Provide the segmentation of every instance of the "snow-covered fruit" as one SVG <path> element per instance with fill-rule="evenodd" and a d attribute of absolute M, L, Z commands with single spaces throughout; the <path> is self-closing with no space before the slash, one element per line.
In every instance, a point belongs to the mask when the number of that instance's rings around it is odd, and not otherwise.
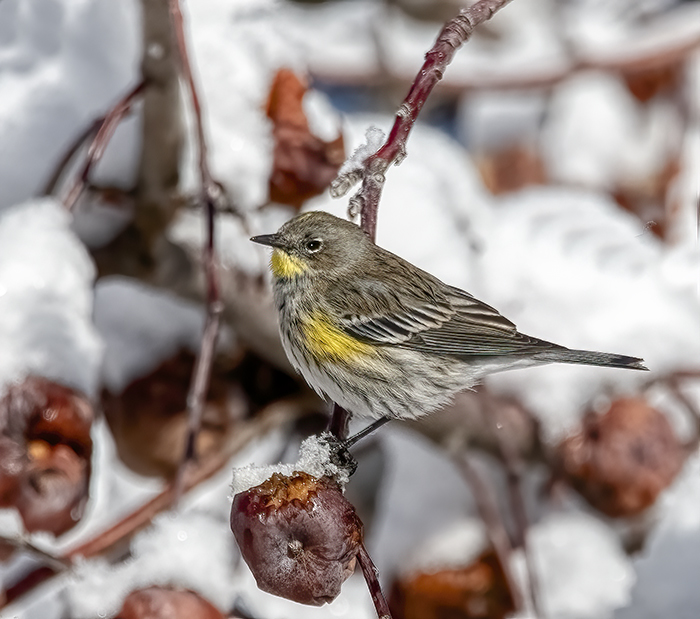
<path fill-rule="evenodd" d="M 261 484 L 234 496 L 231 514 L 231 527 L 244 559 L 262 590 L 299 603 L 319 606 L 334 600 L 340 592 L 343 582 L 353 573 L 357 556 L 362 540 L 362 524 L 353 507 L 344 497 L 336 482 L 327 477 L 317 478 L 303 472 L 295 472 L 291 476 L 275 473 Z"/>
<path fill-rule="evenodd" d="M 114 619 L 224 619 L 224 615 L 214 606 L 195 592 L 188 590 L 173 589 L 157 586 L 153 586 L 131 592 L 125 600 L 121 609 Z"/>
<path fill-rule="evenodd" d="M 675 435 L 666 417 L 640 397 L 615 400 L 603 415 L 590 412 L 583 419 L 581 429 L 575 434 L 566 438 L 558 447 L 558 455 L 563 476 L 592 506 L 611 517 L 633 516 L 652 505 L 662 490 L 669 486 L 683 466 L 686 453 L 683 446 Z"/>
<path fill-rule="evenodd" d="M 120 457 L 123 463 L 140 475 L 172 477 L 178 468 L 187 433 L 187 391 L 195 360 L 194 355 L 187 350 L 181 349 L 145 375 L 135 379 L 118 394 L 104 390 L 102 394 L 102 406 Z M 235 406 L 238 402 L 233 394 L 230 381 L 219 363 L 215 361 L 203 413 L 201 427 L 196 439 L 196 452 L 199 458 L 204 458 L 220 450 L 235 422 Z"/>
<path fill-rule="evenodd" d="M 59 535 L 73 527 L 81 519 L 88 495 L 91 466 L 92 443 L 90 432 L 93 419 L 92 407 L 83 395 L 69 388 L 40 377 L 33 376 L 9 387 L 0 402 L 0 507 L 16 507 L 27 531 L 46 531 Z"/>

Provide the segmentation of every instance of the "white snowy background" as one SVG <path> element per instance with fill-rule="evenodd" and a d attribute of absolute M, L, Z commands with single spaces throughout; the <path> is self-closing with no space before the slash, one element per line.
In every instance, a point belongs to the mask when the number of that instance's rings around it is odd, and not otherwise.
<path fill-rule="evenodd" d="M 462 98 L 452 134 L 420 122 L 409 139 L 407 160 L 390 170 L 379 210 L 378 243 L 498 308 L 524 332 L 574 347 L 642 356 L 655 375 L 700 366 L 700 252 L 696 219 L 700 162 L 700 55 L 696 51 L 687 67 L 690 90 L 684 125 L 664 103 L 642 109 L 614 73 L 600 70 L 575 71 L 553 85 L 547 116 L 540 116 L 540 98 L 492 92 Z M 0 0 L 0 390 L 31 372 L 54 378 L 96 397 L 102 384 L 117 390 L 148 371 L 183 345 L 195 350 L 203 322 L 201 307 L 119 277 L 97 282 L 91 258 L 58 199 L 36 197 L 70 142 L 139 80 L 141 9 L 135 0 Z M 280 66 L 353 80 L 380 67 L 376 50 L 397 75 L 414 75 L 440 26 L 413 20 L 377 1 L 327 2 L 315 9 L 274 0 L 198 0 L 184 5 L 191 53 L 200 85 L 213 174 L 248 214 L 253 233 L 269 232 L 290 214 L 282 207 L 262 215 L 255 210 L 266 201 L 273 146 L 270 123 L 262 111 L 273 75 Z M 656 523 L 641 553 L 626 555 L 614 525 L 574 502 L 557 510 L 546 508 L 529 531 L 547 617 L 554 619 L 695 618 L 700 603 L 700 462 L 696 453 L 655 506 Z M 225 612 L 238 600 L 260 619 L 376 616 L 360 575 L 353 576 L 332 605 L 310 609 L 260 592 L 238 553 L 228 527 L 230 472 L 228 468 L 187 495 L 177 514 L 164 513 L 132 540 L 130 560 L 114 565 L 100 559 L 86 561 L 0 611 L 0 616 L 45 619 L 110 617 L 132 589 L 154 583 L 180 585 L 198 591 Z M 445 547 L 447 562 L 476 555 L 486 542 L 468 489 L 446 454 L 413 433 L 394 423 L 380 432 L 386 461 L 368 548 L 386 583 L 417 554 L 424 561 Z M 570 69 L 565 52 L 573 39 L 591 57 L 617 53 L 633 40 L 629 12 L 667 12 L 649 44 L 699 36 L 700 7 L 667 2 L 585 1 L 558 4 L 547 0 L 516 0 L 493 20 L 512 42 L 497 52 L 482 38 L 466 44 L 446 73 L 446 81 L 505 79 L 522 73 L 549 75 Z M 495 375 L 487 383 L 496 392 L 515 396 L 540 418 L 546 440 L 554 442 L 573 429 L 596 394 L 632 394 L 649 375 L 601 368 L 547 367 Z M 90 500 L 84 522 L 58 540 L 35 534 L 32 543 L 53 550 L 70 547 L 100 531 L 162 489 L 162 481 L 138 477 L 120 464 L 106 424 L 99 420 L 93 429 L 95 449 Z M 681 143 L 683 168 L 676 188 L 680 206 L 672 242 L 662 243 L 639 219 L 620 209 L 605 190 L 621 178 L 642 178 L 672 146 Z M 510 132 L 532 134 L 535 125 L 552 183 L 495 198 L 485 189 L 468 147 L 498 142 Z M 313 132 L 329 140 L 341 125 L 348 151 L 360 145 L 370 124 L 389 131 L 392 116 L 360 109 L 340 112 L 318 91 L 305 99 Z M 125 188 L 133 184 L 139 145 L 138 123 L 132 119 L 119 129 L 94 177 Z M 225 214 L 219 221 L 223 262 L 261 273 L 267 258 Z M 284 437 L 275 433 L 240 453 L 230 465 L 269 464 L 284 444 Z M 202 240 L 200 216 L 186 213 L 173 226 L 170 237 L 184 243 Z M 11 582 L 37 560 L 22 555 L 0 567 L 0 581 Z M 334 200 L 326 193 L 304 206 L 345 216 L 348 199 Z M 19 523 L 11 510 L 1 510 L 0 533 L 18 535 Z M 197 178 L 190 151 L 183 172 L 183 191 L 194 190 Z M 680 437 L 690 434 L 688 420 L 678 415 L 670 418 Z M 572 13 L 565 43 L 559 33 L 563 9 Z M 523 560 L 516 554 L 514 569 L 520 574 Z"/>

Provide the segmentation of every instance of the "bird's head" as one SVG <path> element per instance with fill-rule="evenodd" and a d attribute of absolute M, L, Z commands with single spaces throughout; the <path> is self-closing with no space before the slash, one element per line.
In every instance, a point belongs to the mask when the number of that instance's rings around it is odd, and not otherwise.
<path fill-rule="evenodd" d="M 358 259 L 372 244 L 366 233 L 355 224 L 321 211 L 313 211 L 294 218 L 283 225 L 276 233 L 251 237 L 251 241 L 274 248 L 270 264 L 275 278 L 292 278 L 303 275 L 308 276 L 320 273 L 332 275 L 355 263 Z"/>

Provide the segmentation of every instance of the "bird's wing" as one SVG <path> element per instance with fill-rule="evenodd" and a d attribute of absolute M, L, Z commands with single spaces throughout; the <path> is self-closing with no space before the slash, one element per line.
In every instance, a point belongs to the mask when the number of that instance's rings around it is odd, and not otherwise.
<path fill-rule="evenodd" d="M 345 295 L 341 326 L 347 333 L 360 340 L 377 345 L 393 345 L 433 354 L 460 357 L 479 355 L 525 354 L 543 349 L 554 345 L 524 335 L 518 332 L 514 324 L 502 316 L 497 310 L 459 289 L 441 284 L 439 290 L 431 287 L 430 294 L 413 294 L 409 291 L 399 295 L 383 286 L 374 284 Z M 347 299 L 355 299 L 355 307 L 348 307 Z"/>

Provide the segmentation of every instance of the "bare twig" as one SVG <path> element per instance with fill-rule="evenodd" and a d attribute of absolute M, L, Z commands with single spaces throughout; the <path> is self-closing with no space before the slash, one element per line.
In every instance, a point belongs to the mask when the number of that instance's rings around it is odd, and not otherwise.
<path fill-rule="evenodd" d="M 88 139 L 95 135 L 106 118 L 104 116 L 97 119 L 90 125 L 83 130 L 75 139 L 56 166 L 52 174 L 41 191 L 41 196 L 46 196 L 50 195 L 55 191 L 61 177 L 64 172 L 78 151 Z"/>
<path fill-rule="evenodd" d="M 195 119 L 199 152 L 198 163 L 205 202 L 209 199 L 215 204 L 219 192 L 218 185 L 211 176 L 208 163 L 208 151 L 203 128 L 201 107 L 189 59 L 184 31 L 183 17 L 179 4 L 179 0 L 169 0 L 170 12 L 177 42 L 182 73 L 191 96 Z"/>
<path fill-rule="evenodd" d="M 500 422 L 500 410 L 498 406 L 491 406 L 486 415 L 490 418 L 495 438 L 506 470 L 509 498 L 514 518 L 516 530 L 518 536 L 517 543 L 523 551 L 532 606 L 534 615 L 542 619 L 542 606 L 540 598 L 540 589 L 536 571 L 529 547 L 527 536 L 527 532 L 529 528 L 529 521 L 521 486 L 523 461 L 521 457 L 506 436 L 499 430 Z"/>
<path fill-rule="evenodd" d="M 15 549 L 28 551 L 28 552 L 37 556 L 54 569 L 61 569 L 68 566 L 70 562 L 61 557 L 57 556 L 38 547 L 30 541 L 22 537 L 9 537 L 4 535 L 0 535 L 0 544 L 11 547 Z"/>
<path fill-rule="evenodd" d="M 391 619 L 391 613 L 387 602 L 382 592 L 378 577 L 378 571 L 371 559 L 363 543 L 361 542 L 357 558 L 364 576 L 379 619 Z"/>
<path fill-rule="evenodd" d="M 91 168 L 102 158 L 104 151 L 119 123 L 130 111 L 135 101 L 142 93 L 146 85 L 146 81 L 141 81 L 108 112 L 102 121 L 98 131 L 89 148 L 84 165 L 81 172 L 75 180 L 63 201 L 65 208 L 71 211 L 85 188 Z"/>
<path fill-rule="evenodd" d="M 653 376 L 644 382 L 640 387 L 640 391 L 645 393 L 657 386 L 667 387 L 672 384 L 679 384 L 686 380 L 700 380 L 700 369 L 677 370 L 666 374 L 661 374 Z"/>
<path fill-rule="evenodd" d="M 234 432 L 230 441 L 220 452 L 209 458 L 196 468 L 187 469 L 182 481 L 182 490 L 186 492 L 195 487 L 221 470 L 237 452 L 244 448 L 252 440 L 289 421 L 298 413 L 298 409 L 288 402 L 278 401 L 259 413 L 248 422 L 244 424 Z M 89 558 L 103 553 L 128 538 L 151 522 L 157 514 L 174 506 L 179 496 L 174 482 L 151 500 L 96 537 L 66 552 L 63 557 L 73 560 L 79 556 Z"/>
<path fill-rule="evenodd" d="M 510 0 L 480 0 L 469 8 L 462 9 L 456 17 L 446 23 L 431 50 L 426 53 L 425 60 L 412 85 L 406 98 L 398 110 L 394 124 L 384 145 L 374 154 L 365 159 L 361 190 L 351 199 L 360 206 L 362 228 L 374 239 L 376 235 L 377 210 L 385 179 L 385 172 L 392 163 L 400 163 L 405 156 L 408 137 L 423 106 L 434 87 L 442 79 L 444 71 L 451 61 L 456 51 L 471 35 L 477 26 L 487 20 Z M 343 195 L 351 188 L 347 178 L 339 177 L 332 185 L 333 194 L 337 196 Z"/>
<path fill-rule="evenodd" d="M 685 410 L 692 420 L 695 426 L 695 436 L 686 445 L 687 450 L 691 452 L 695 451 L 700 443 L 700 408 L 682 391 L 682 383 L 684 379 L 688 379 L 688 376 L 681 376 L 680 373 L 674 373 L 664 379 L 661 384 L 665 385 L 671 395 Z M 700 376 L 691 378 L 697 380 Z"/>
<path fill-rule="evenodd" d="M 497 556 L 512 595 L 516 610 L 523 611 L 525 607 L 523 596 L 519 585 L 513 574 L 511 565 L 512 547 L 508 534 L 504 526 L 495 501 L 487 485 L 473 466 L 467 453 L 454 457 L 460 471 L 470 487 L 480 516 L 485 525 L 488 538 Z"/>
<path fill-rule="evenodd" d="M 190 94 L 196 122 L 197 139 L 199 152 L 198 162 L 201 182 L 202 201 L 206 208 L 207 228 L 207 240 L 203 254 L 203 259 L 206 281 L 206 318 L 201 347 L 196 361 L 187 402 L 188 408 L 188 432 L 182 461 L 178 471 L 175 487 L 178 494 L 183 488 L 185 470 L 190 462 L 196 458 L 195 448 L 196 438 L 200 428 L 211 372 L 215 347 L 219 330 L 222 307 L 220 296 L 218 269 L 218 262 L 215 251 L 215 217 L 217 200 L 221 193 L 220 185 L 214 181 L 211 175 L 208 162 L 208 151 L 203 126 L 201 108 L 187 49 L 184 30 L 183 18 L 178 0 L 169 0 L 170 13 L 177 42 L 182 74 Z"/>
<path fill-rule="evenodd" d="M 499 90 L 503 91 L 520 90 L 534 88 L 550 88 L 578 72 L 596 70 L 621 72 L 642 71 L 679 62 L 683 62 L 693 54 L 700 45 L 700 37 L 696 36 L 691 38 L 679 39 L 662 48 L 643 48 L 632 52 L 625 48 L 620 49 L 619 55 L 612 55 L 608 58 L 578 52 L 566 62 L 552 63 L 545 62 L 544 67 L 533 64 L 532 71 L 514 70 L 509 66 L 505 68 L 492 67 L 475 75 L 462 73 L 452 74 L 439 83 L 437 89 L 442 93 L 448 95 L 460 95 L 467 91 Z M 412 79 L 411 75 L 397 71 L 396 67 L 391 67 L 390 75 L 386 74 L 385 69 L 377 68 L 372 72 L 353 73 L 349 72 L 333 73 L 329 72 L 323 67 L 311 67 L 311 73 L 314 78 L 324 83 L 349 86 L 361 84 L 365 87 L 383 87 L 389 79 L 394 83 L 404 83 Z"/>

